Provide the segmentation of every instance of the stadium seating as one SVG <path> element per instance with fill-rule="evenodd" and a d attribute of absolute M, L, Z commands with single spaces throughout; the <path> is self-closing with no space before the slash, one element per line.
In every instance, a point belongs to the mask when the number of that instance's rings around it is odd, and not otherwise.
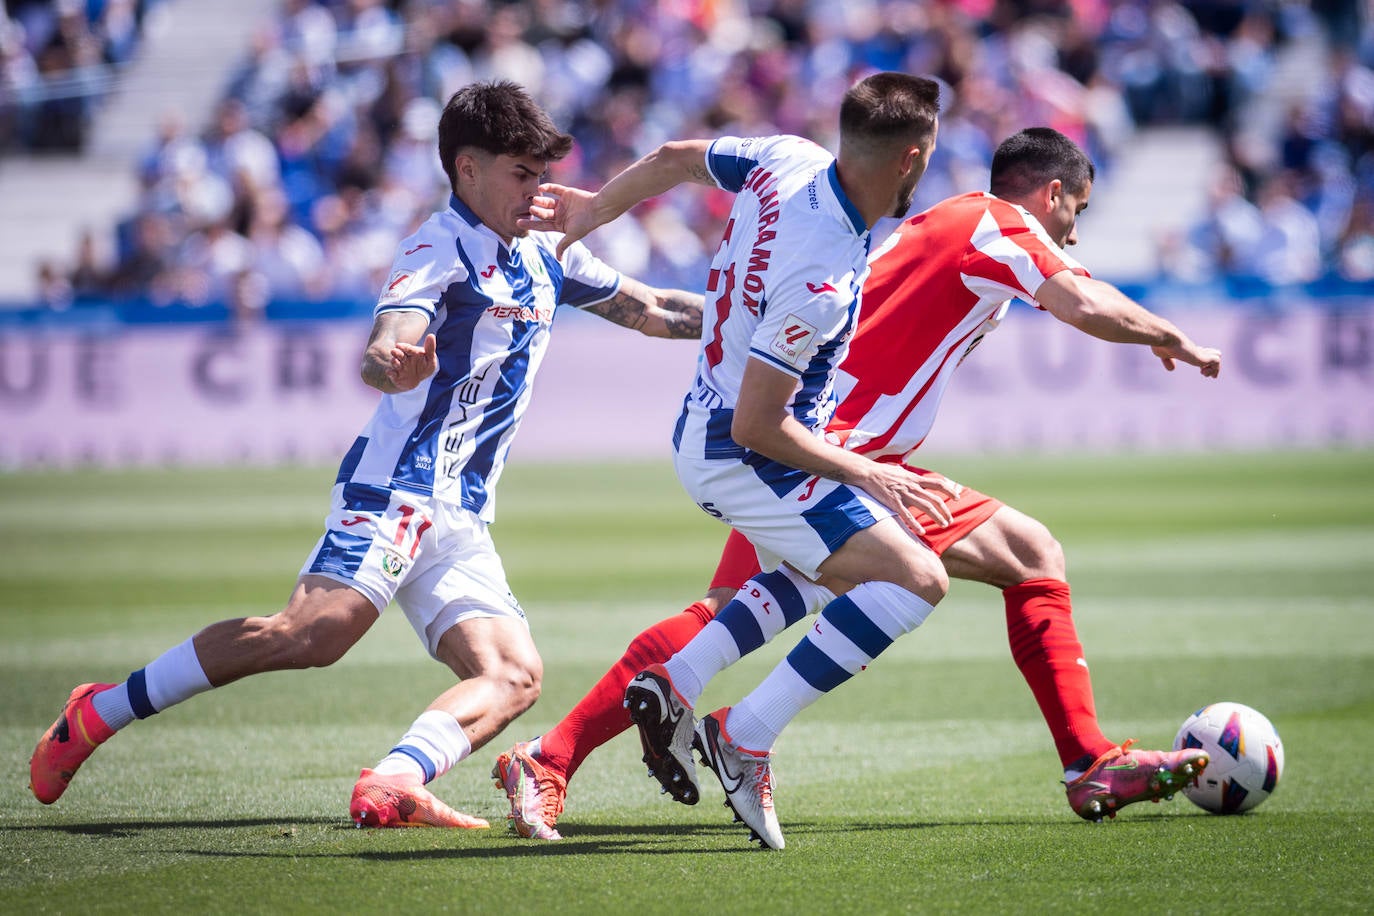
<path fill-rule="evenodd" d="M 139 164 L 141 201 L 115 233 L 114 251 L 102 259 L 96 245 L 42 283 L 53 304 L 130 298 L 192 306 L 217 304 L 242 317 L 257 314 L 272 300 L 352 301 L 375 296 L 397 242 L 444 198 L 444 179 L 434 153 L 434 130 L 443 99 L 472 79 L 510 78 L 526 84 L 579 139 L 575 153 L 554 169 L 555 180 L 592 186 L 671 136 L 797 132 L 830 144 L 837 100 L 855 75 L 877 68 L 935 74 L 947 87 L 940 150 L 915 202 L 918 208 L 957 191 L 983 187 L 991 150 L 1002 136 L 1033 122 L 1052 125 L 1083 143 L 1100 166 L 1099 189 L 1106 191 L 1138 130 L 1160 125 L 1203 125 L 1215 135 L 1223 155 L 1215 176 L 1201 177 L 1213 199 L 1184 201 L 1208 217 L 1160 237 L 1159 271 L 1182 280 L 1229 274 L 1279 284 L 1307 282 L 1332 272 L 1358 281 L 1374 277 L 1374 33 L 1353 4 L 1326 4 L 1320 17 L 1308 7 L 1094 0 L 1002 0 L 716 3 L 439 2 L 363 0 L 284 0 L 274 24 L 258 33 L 204 131 L 170 118 Z M 599 233 L 598 252 L 626 271 L 666 285 L 695 285 L 726 210 L 718 193 L 671 194 Z M 86 4 L 89 11 L 120 6 L 107 0 Z"/>

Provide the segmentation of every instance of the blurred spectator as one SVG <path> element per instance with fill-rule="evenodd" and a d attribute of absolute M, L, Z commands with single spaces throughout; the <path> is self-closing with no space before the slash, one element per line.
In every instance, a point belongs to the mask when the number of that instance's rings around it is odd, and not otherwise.
<path fill-rule="evenodd" d="M 166 213 L 150 210 L 138 214 L 132 222 L 128 249 L 122 253 L 108 278 L 108 292 L 118 297 L 127 297 L 151 293 L 174 263 L 176 235 L 171 218 Z"/>
<path fill-rule="evenodd" d="M 8 0 L 0 10 L 0 154 L 13 150 L 78 152 L 85 142 L 91 114 L 109 85 L 111 75 L 131 60 L 135 54 L 144 21 L 161 0 Z"/>
<path fill-rule="evenodd" d="M 252 270 L 265 282 L 267 291 L 273 297 L 291 299 L 322 298 L 329 290 L 324 249 L 315 236 L 295 223 L 283 195 L 277 190 L 260 193 L 256 200 L 247 235 Z"/>
<path fill-rule="evenodd" d="M 1243 178 L 1233 166 L 1225 166 L 1213 180 L 1205 208 L 1206 216 L 1189 230 L 1186 241 L 1161 259 L 1161 268 L 1167 273 L 1184 280 L 1200 280 L 1210 275 L 1227 274 L 1249 277 L 1259 276 L 1253 257 L 1264 231 L 1264 220 L 1259 208 L 1245 197 Z"/>
<path fill-rule="evenodd" d="M 74 296 L 72 282 L 63 273 L 54 262 L 44 259 L 38 266 L 38 297 L 41 304 L 48 309 L 60 311 L 66 309 L 72 304 Z"/>
<path fill-rule="evenodd" d="M 259 320 L 263 315 L 271 297 L 270 285 L 263 275 L 247 268 L 230 278 L 230 287 L 227 302 L 233 320 L 240 325 Z"/>
<path fill-rule="evenodd" d="M 108 287 L 108 259 L 97 250 L 96 235 L 88 229 L 82 233 L 78 243 L 75 267 L 66 275 L 75 299 L 89 299 L 97 296 Z"/>
<path fill-rule="evenodd" d="M 1321 272 L 1320 236 L 1316 217 L 1294 197 L 1295 175 L 1290 172 L 1280 172 L 1267 179 L 1257 195 L 1261 221 L 1261 235 L 1252 254 L 1258 275 L 1268 282 L 1278 285 L 1307 282 L 1316 279 Z"/>
<path fill-rule="evenodd" d="M 1339 276 L 1351 281 L 1374 281 L 1374 192 L 1367 191 L 1362 197 L 1358 198 L 1353 207 L 1350 220 L 1339 241 L 1336 263 Z"/>
<path fill-rule="evenodd" d="M 431 149 L 438 112 L 451 93 L 473 79 L 511 78 L 531 88 L 580 142 L 552 171 L 556 181 L 593 187 L 670 136 L 795 132 L 832 147 L 834 108 L 852 80 L 880 67 L 932 73 L 946 85 L 940 148 L 915 200 L 920 208 L 950 194 L 985 186 L 991 152 L 1002 138 L 1030 123 L 1053 125 L 1092 151 L 1104 186 L 1139 124 L 1211 124 L 1222 134 L 1230 159 L 1199 225 L 1164 243 L 1168 271 L 1199 279 L 1222 272 L 1295 283 L 1336 265 L 1355 276 L 1370 259 L 1368 186 L 1374 174 L 1374 40 L 1364 5 L 1350 0 L 1297 4 L 1204 0 L 689 0 L 652 4 L 617 0 L 283 0 L 276 22 L 260 30 L 203 137 L 169 121 L 143 168 L 144 194 L 107 283 L 113 292 L 157 289 L 173 297 L 232 287 L 234 297 L 374 298 L 397 242 L 447 196 L 446 182 Z M 677 285 L 695 285 L 720 233 L 720 197 L 704 189 L 642 207 L 621 230 L 594 241 L 617 266 Z M 8 85 L 21 85 L 39 67 L 31 45 L 12 38 L 29 28 L 29 18 L 16 15 L 0 33 L 0 64 Z M 1330 67 L 1318 78 L 1279 77 L 1286 51 L 1319 45 Z M 105 11 L 121 5 L 118 23 L 147 4 L 104 0 Z M 223 252 L 240 249 L 236 236 L 252 251 L 248 268 Z"/>

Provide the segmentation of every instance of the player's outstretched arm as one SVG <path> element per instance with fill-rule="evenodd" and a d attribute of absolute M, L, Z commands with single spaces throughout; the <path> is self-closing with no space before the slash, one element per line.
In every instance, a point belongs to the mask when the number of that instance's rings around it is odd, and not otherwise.
<path fill-rule="evenodd" d="M 1173 371 L 1176 360 L 1198 367 L 1204 377 L 1215 378 L 1219 374 L 1221 355 L 1219 350 L 1197 345 L 1172 323 L 1144 308 L 1111 284 L 1096 279 L 1078 276 L 1066 270 L 1055 274 L 1045 281 L 1036 293 L 1036 300 L 1056 318 L 1088 334 L 1110 342 L 1148 345 L 1169 371 Z"/>
<path fill-rule="evenodd" d="M 638 203 L 686 182 L 716 186 L 706 166 L 705 156 L 712 140 L 678 140 L 665 143 L 618 174 L 596 193 L 551 183 L 541 185 L 530 207 L 530 216 L 517 222 L 521 229 L 562 232 L 564 236 L 555 251 L 560 258 L 571 242 L 578 241 L 598 227 L 615 219 Z"/>
<path fill-rule="evenodd" d="M 361 375 L 364 382 L 384 393 L 392 394 L 413 389 L 437 370 L 437 343 L 434 334 L 425 334 L 429 324 L 429 317 L 418 311 L 387 311 L 377 316 L 362 360 Z"/>
<path fill-rule="evenodd" d="M 603 302 L 589 306 L 585 309 L 615 323 L 653 337 L 691 339 L 699 339 L 702 325 L 703 295 L 682 290 L 653 288 L 626 276 L 615 295 Z"/>

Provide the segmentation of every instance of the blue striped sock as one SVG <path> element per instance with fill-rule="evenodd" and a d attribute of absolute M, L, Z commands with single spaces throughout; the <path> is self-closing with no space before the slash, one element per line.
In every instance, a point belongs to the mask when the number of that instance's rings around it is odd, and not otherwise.
<path fill-rule="evenodd" d="M 665 664 L 677 690 L 690 703 L 694 703 L 712 677 L 745 655 L 764 645 L 784 629 L 822 607 L 834 597 L 830 592 L 783 566 L 774 571 L 757 575 L 746 583 L 705 628 Z"/>
<path fill-rule="evenodd" d="M 800 711 L 865 668 L 899 636 L 919 626 L 934 608 L 924 599 L 890 582 L 869 582 L 856 587 L 846 595 L 835 599 L 824 609 L 811 630 L 761 684 L 732 709 L 725 725 L 733 740 L 741 746 L 758 750 L 770 750 L 784 728 Z"/>

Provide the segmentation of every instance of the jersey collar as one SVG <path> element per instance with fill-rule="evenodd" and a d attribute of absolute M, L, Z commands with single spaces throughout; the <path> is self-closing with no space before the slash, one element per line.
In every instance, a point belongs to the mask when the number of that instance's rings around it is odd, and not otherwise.
<path fill-rule="evenodd" d="M 449 207 L 453 210 L 472 227 L 476 228 L 484 225 L 476 214 L 455 194 L 451 193 L 450 198 Z"/>
<path fill-rule="evenodd" d="M 853 230 L 857 236 L 862 236 L 869 231 L 869 227 L 856 207 L 844 192 L 839 181 L 838 172 L 838 161 L 832 161 L 826 171 L 829 184 L 835 198 L 840 205 Z"/>
<path fill-rule="evenodd" d="M 518 255 L 516 251 L 519 238 L 514 238 L 508 243 L 489 227 L 455 194 L 450 194 L 449 208 L 471 226 L 495 240 L 498 251 L 508 251 L 514 259 L 518 260 Z"/>

